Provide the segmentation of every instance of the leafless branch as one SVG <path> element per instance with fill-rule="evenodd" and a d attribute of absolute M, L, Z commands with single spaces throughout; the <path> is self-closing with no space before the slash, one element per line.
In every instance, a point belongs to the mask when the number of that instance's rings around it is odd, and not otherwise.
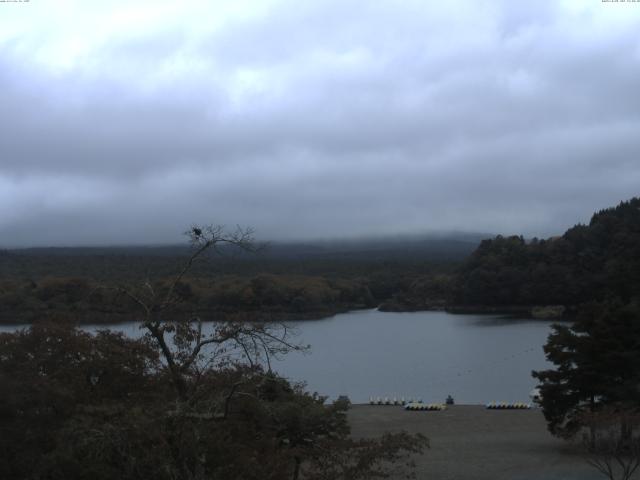
<path fill-rule="evenodd" d="M 159 348 L 176 387 L 179 398 L 186 399 L 190 391 L 198 385 L 202 374 L 200 359 L 207 358 L 205 369 L 212 365 L 212 361 L 233 362 L 233 356 L 240 351 L 244 352 L 245 360 L 252 369 L 262 360 L 266 361 L 267 369 L 271 371 L 271 357 L 293 350 L 304 350 L 304 347 L 297 345 L 290 341 L 287 325 L 278 325 L 279 331 L 275 331 L 273 326 L 263 324 L 225 323 L 216 326 L 213 333 L 204 335 L 202 320 L 198 317 L 188 322 L 165 320 L 166 316 L 181 299 L 177 291 L 180 285 L 198 259 L 210 251 L 220 255 L 224 253 L 221 247 L 227 245 L 233 249 L 252 252 L 257 250 L 253 242 L 253 230 L 239 227 L 230 233 L 221 225 L 200 226 L 195 224 L 185 233 L 189 238 L 192 249 L 188 257 L 175 276 L 171 279 L 165 292 L 158 292 L 148 278 L 140 286 L 141 294 L 123 286 L 113 288 L 129 298 L 145 312 L 142 326 L 155 341 Z M 208 350 L 204 349 L 209 346 L 214 346 L 213 351 Z"/>
<path fill-rule="evenodd" d="M 640 426 L 640 416 L 635 409 L 629 410 L 615 405 L 604 410 L 586 415 L 584 420 L 590 431 L 590 435 L 584 435 L 583 442 L 585 449 L 587 463 L 611 480 L 629 480 L 640 466 L 640 438 L 634 434 L 634 427 Z"/>

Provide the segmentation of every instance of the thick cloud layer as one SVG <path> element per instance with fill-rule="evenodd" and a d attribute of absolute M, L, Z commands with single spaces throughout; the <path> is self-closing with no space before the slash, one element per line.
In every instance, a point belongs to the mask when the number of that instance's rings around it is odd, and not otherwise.
<path fill-rule="evenodd" d="M 547 236 L 588 219 L 592 211 L 638 194 L 640 183 L 640 3 L 534 1 L 378 2 L 320 1 L 140 2 L 37 2 L 0 4 L 0 245 L 56 245 L 173 242 L 191 222 L 252 225 L 261 237 L 278 239 L 396 234 L 448 230 L 462 230 Z"/>

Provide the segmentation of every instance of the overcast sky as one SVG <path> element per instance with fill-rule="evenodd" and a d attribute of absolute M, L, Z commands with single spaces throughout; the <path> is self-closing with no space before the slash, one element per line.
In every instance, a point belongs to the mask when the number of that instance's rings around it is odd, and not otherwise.
<path fill-rule="evenodd" d="M 99 1 L 32 0 L 28 3 L 0 2 L 0 246 L 157 243 L 181 241 L 180 234 L 193 222 L 253 226 L 261 239 L 332 238 L 454 230 L 549 236 L 588 219 L 593 211 L 640 194 L 640 3 L 607 3 L 600 0 L 410 1 Z"/>

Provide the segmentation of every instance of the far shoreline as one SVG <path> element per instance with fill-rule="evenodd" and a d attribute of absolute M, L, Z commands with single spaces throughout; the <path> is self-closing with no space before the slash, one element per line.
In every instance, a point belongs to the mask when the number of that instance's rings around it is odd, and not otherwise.
<path fill-rule="evenodd" d="M 543 320 L 566 321 L 571 319 L 564 315 L 539 316 L 532 313 L 532 309 L 548 307 L 515 306 L 501 307 L 471 305 L 464 305 L 435 308 L 409 308 L 399 309 L 384 308 L 384 303 L 376 307 L 366 306 L 307 312 L 272 312 L 260 313 L 255 311 L 230 313 L 226 312 L 217 312 L 207 315 L 203 312 L 193 315 L 181 313 L 174 316 L 182 320 L 201 318 L 204 323 L 229 321 L 236 322 L 271 323 L 314 321 L 320 321 L 329 319 L 338 315 L 366 311 L 377 311 L 383 313 L 403 313 L 442 312 L 454 315 L 498 315 L 515 320 Z M 122 312 L 73 313 L 52 315 L 44 311 L 42 315 L 30 314 L 27 319 L 20 321 L 15 321 L 15 317 L 6 313 L 0 314 L 0 326 L 25 326 L 47 321 L 58 322 L 68 322 L 77 325 L 114 325 L 125 324 L 138 321 L 133 314 Z"/>
<path fill-rule="evenodd" d="M 334 309 L 303 312 L 274 311 L 268 312 L 249 311 L 229 312 L 198 312 L 194 314 L 179 313 L 175 316 L 182 320 L 201 318 L 204 323 L 229 321 L 236 322 L 271 323 L 314 321 L 320 321 L 329 319 L 341 314 L 371 310 L 386 313 L 444 312 L 453 315 L 498 315 L 515 320 L 571 321 L 570 310 L 563 306 L 497 306 L 475 305 L 453 305 L 423 308 L 415 308 L 408 306 L 390 305 L 383 302 L 376 307 L 352 305 Z M 62 321 L 72 323 L 76 325 L 119 325 L 138 321 L 133 314 L 126 312 L 70 312 L 63 314 L 52 315 L 48 312 L 42 312 L 41 316 L 34 312 L 29 314 L 27 318 L 21 321 L 16 321 L 14 315 L 4 312 L 0 316 L 0 325 L 5 327 L 12 326 L 18 327 L 27 326 L 45 321 L 58 322 Z"/>

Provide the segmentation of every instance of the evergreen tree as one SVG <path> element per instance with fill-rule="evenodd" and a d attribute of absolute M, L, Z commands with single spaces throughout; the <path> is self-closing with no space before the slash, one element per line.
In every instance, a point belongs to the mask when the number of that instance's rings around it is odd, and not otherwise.
<path fill-rule="evenodd" d="M 576 321 L 571 326 L 555 325 L 544 349 L 548 360 L 556 365 L 556 369 L 533 372 L 533 376 L 541 382 L 542 407 L 550 430 L 555 436 L 572 437 L 585 425 L 584 419 L 586 414 L 591 414 L 607 406 L 626 410 L 640 408 L 640 310 L 636 304 L 623 305 L 618 302 L 591 303 L 583 307 Z"/>
<path fill-rule="evenodd" d="M 604 301 L 611 296 L 619 297 L 625 302 L 632 302 L 640 290 L 640 198 L 634 198 L 615 207 L 596 212 L 592 217 L 588 225 L 576 225 L 568 230 L 561 236 L 543 240 L 534 239 L 528 242 L 517 236 L 505 237 L 499 236 L 490 240 L 484 240 L 459 270 L 452 298 L 454 304 L 465 305 L 547 305 L 558 304 L 573 307 L 592 300 Z"/>

